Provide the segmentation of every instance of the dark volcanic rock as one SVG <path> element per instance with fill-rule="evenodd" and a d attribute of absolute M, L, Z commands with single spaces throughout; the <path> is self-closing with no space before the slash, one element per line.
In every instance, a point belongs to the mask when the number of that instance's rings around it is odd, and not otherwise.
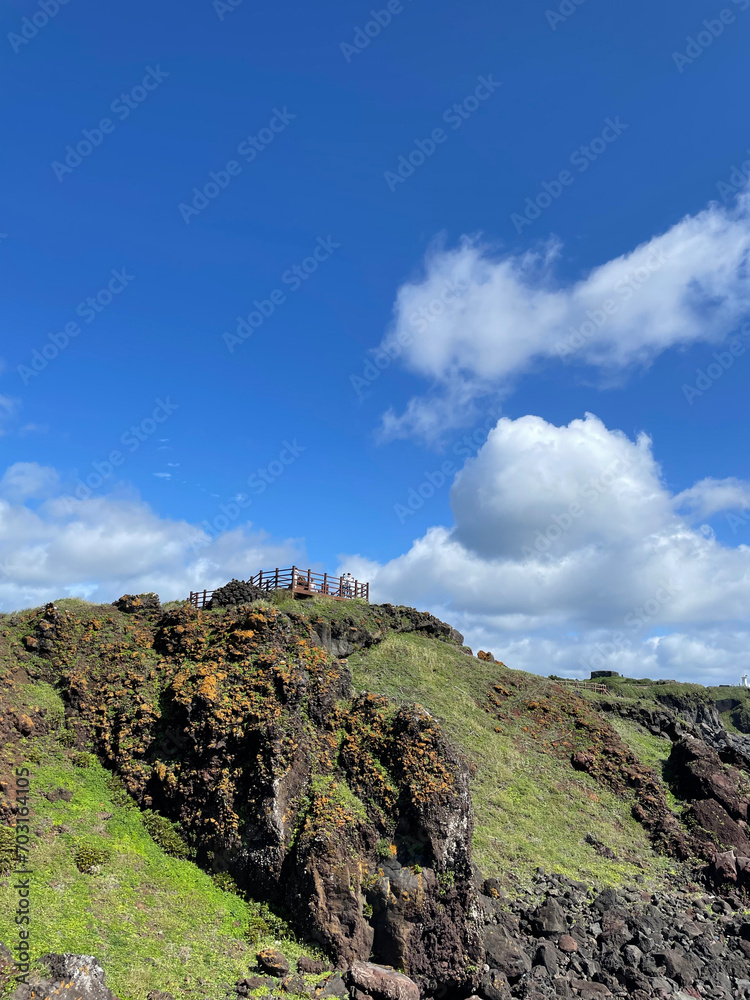
<path fill-rule="evenodd" d="M 161 609 L 159 596 L 154 593 L 145 593 L 138 595 L 125 595 L 113 602 L 113 606 L 125 614 L 136 614 L 150 612 L 159 612 Z"/>
<path fill-rule="evenodd" d="M 717 844 L 724 849 L 734 848 L 739 856 L 750 857 L 750 840 L 743 829 L 732 818 L 723 806 L 714 799 L 703 799 L 688 805 L 683 814 L 685 819 L 692 817 L 699 827 L 711 835 Z"/>
<path fill-rule="evenodd" d="M 49 968 L 49 978 L 28 985 L 20 984 L 13 995 L 13 1000 L 29 1000 L 34 997 L 53 997 L 57 1000 L 119 1000 L 106 986 L 104 971 L 93 956 L 66 954 L 47 954 L 40 960 Z"/>
<path fill-rule="evenodd" d="M 744 791 L 742 778 L 738 771 L 723 764 L 715 750 L 703 741 L 691 736 L 685 736 L 673 746 L 668 763 L 671 779 L 683 797 L 692 800 L 715 799 L 734 820 L 747 820 L 750 799 Z"/>
<path fill-rule="evenodd" d="M 698 890 L 652 895 L 635 886 L 622 890 L 606 889 L 592 900 L 585 886 L 555 875 L 547 876 L 538 873 L 528 893 L 508 902 L 509 911 L 500 914 L 487 911 L 483 937 L 489 969 L 482 975 L 477 993 L 485 1000 L 543 1000 L 614 996 L 642 1000 L 701 1000 L 750 1000 L 750 924 L 723 899 L 701 894 Z M 556 940 L 538 936 L 545 926 L 552 926 L 539 916 L 542 910 L 556 918 L 558 905 L 571 930 Z"/>
<path fill-rule="evenodd" d="M 350 988 L 354 988 L 376 1000 L 420 1000 L 420 989 L 410 978 L 389 968 L 368 962 L 354 962 L 348 971 L 347 977 Z"/>
<path fill-rule="evenodd" d="M 568 924 L 563 909 L 554 897 L 548 897 L 544 904 L 537 909 L 531 916 L 531 923 L 535 934 L 547 937 L 558 937 L 568 930 Z"/>
<path fill-rule="evenodd" d="M 481 938 L 486 952 L 486 961 L 492 969 L 496 969 L 504 974 L 510 983 L 517 982 L 523 975 L 531 970 L 532 966 L 531 960 L 519 941 L 509 938 L 505 932 L 494 927 L 488 927 Z"/>
<path fill-rule="evenodd" d="M 205 606 L 209 609 L 228 607 L 250 604 L 255 601 L 268 598 L 268 593 L 244 581 L 234 579 L 213 592 L 211 599 Z"/>
<path fill-rule="evenodd" d="M 321 960 L 316 960 L 304 955 L 298 958 L 296 963 L 297 971 L 302 974 L 320 974 L 330 969 L 330 966 L 325 962 Z"/>
<path fill-rule="evenodd" d="M 256 957 L 258 964 L 264 972 L 277 977 L 283 977 L 289 974 L 290 968 L 289 962 L 281 952 L 275 949 L 266 948 L 257 953 Z"/>

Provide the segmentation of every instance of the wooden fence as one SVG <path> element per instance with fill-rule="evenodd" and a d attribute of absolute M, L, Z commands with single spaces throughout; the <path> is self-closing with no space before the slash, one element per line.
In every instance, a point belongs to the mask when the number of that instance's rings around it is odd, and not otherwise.
<path fill-rule="evenodd" d="M 310 596 L 317 594 L 322 594 L 337 600 L 364 599 L 369 603 L 369 582 L 360 582 L 349 576 L 333 576 L 326 573 L 316 573 L 309 569 L 302 570 L 294 566 L 287 569 L 262 570 L 247 580 L 249 584 L 267 592 L 280 589 L 287 590 L 293 595 Z M 205 590 L 190 593 L 190 603 L 197 608 L 205 607 L 210 601 L 214 591 Z"/>
<path fill-rule="evenodd" d="M 579 688 L 601 694 L 613 694 L 610 688 L 606 685 L 596 682 L 576 679 L 562 678 L 557 678 L 554 682 L 567 686 L 571 686 L 575 688 Z"/>

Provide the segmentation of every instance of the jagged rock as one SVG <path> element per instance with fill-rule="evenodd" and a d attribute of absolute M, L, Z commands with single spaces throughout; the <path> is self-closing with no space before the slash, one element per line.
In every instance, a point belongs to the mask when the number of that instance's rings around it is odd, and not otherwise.
<path fill-rule="evenodd" d="M 317 995 L 323 998 L 339 998 L 339 1000 L 343 1000 L 348 997 L 348 991 L 345 983 L 340 973 L 335 973 L 326 981 L 322 989 Z"/>
<path fill-rule="evenodd" d="M 518 981 L 523 975 L 531 970 L 532 966 L 531 960 L 519 942 L 509 939 L 504 932 L 494 927 L 490 927 L 485 929 L 482 939 L 486 954 L 486 960 L 490 967 L 498 970 L 504 974 L 510 983 Z"/>
<path fill-rule="evenodd" d="M 112 605 L 125 614 L 135 614 L 149 612 L 158 612 L 161 608 L 159 596 L 154 593 L 145 593 L 138 595 L 124 595 L 112 604 Z"/>
<path fill-rule="evenodd" d="M 505 974 L 499 970 L 495 969 L 489 969 L 483 973 L 479 989 L 482 1000 L 508 1000 L 511 995 L 511 987 Z"/>
<path fill-rule="evenodd" d="M 542 942 L 537 949 L 533 961 L 533 966 L 541 966 L 546 969 L 550 976 L 554 976 L 558 970 L 559 963 L 556 947 L 550 942 Z"/>
<path fill-rule="evenodd" d="M 250 604 L 255 601 L 268 598 L 268 593 L 244 581 L 234 579 L 213 592 L 211 599 L 205 606 L 210 609 Z"/>
<path fill-rule="evenodd" d="M 54 653 L 60 627 L 65 622 L 65 616 L 54 603 L 49 603 L 45 606 L 42 614 L 36 621 L 33 635 L 27 635 L 22 640 L 26 649 L 50 660 Z"/>
<path fill-rule="evenodd" d="M 690 986 L 694 980 L 695 974 L 695 969 L 686 955 L 680 951 L 670 948 L 666 948 L 651 955 L 658 967 L 663 965 L 669 978 L 673 979 L 681 986 Z"/>
<path fill-rule="evenodd" d="M 104 971 L 93 956 L 66 954 L 47 954 L 40 960 L 49 968 L 50 978 L 19 985 L 13 995 L 13 1000 L 30 1000 L 34 997 L 55 997 L 55 1000 L 118 1000 L 115 994 L 110 991 L 105 982 L 106 977 Z"/>
<path fill-rule="evenodd" d="M 703 741 L 691 736 L 686 736 L 674 743 L 668 763 L 673 782 L 685 798 L 692 800 L 715 799 L 734 820 L 747 820 L 750 798 L 743 794 L 741 778 L 737 771 L 724 765 L 715 750 Z"/>
<path fill-rule="evenodd" d="M 724 807 L 714 799 L 703 799 L 696 802 L 690 803 L 684 810 L 684 818 L 692 817 L 697 825 L 704 831 L 706 831 L 717 844 L 725 849 L 734 848 L 738 854 L 747 857 L 750 853 L 750 840 L 743 829 L 732 818 Z"/>
<path fill-rule="evenodd" d="M 299 974 L 295 974 L 284 978 L 280 985 L 280 990 L 284 993 L 309 998 L 313 995 L 308 988 L 303 976 Z"/>
<path fill-rule="evenodd" d="M 235 985 L 235 990 L 240 997 L 247 997 L 253 991 L 268 985 L 268 980 L 261 976 L 251 976 L 238 981 Z"/>
<path fill-rule="evenodd" d="M 579 993 L 583 1000 L 597 1000 L 597 998 L 610 997 L 612 994 L 608 987 L 603 984 L 591 981 L 585 981 L 574 979 L 570 983 L 574 990 Z"/>
<path fill-rule="evenodd" d="M 556 937 L 568 930 L 568 926 L 564 911 L 558 902 L 554 897 L 549 897 L 531 916 L 531 923 L 535 934 L 547 937 Z"/>
<path fill-rule="evenodd" d="M 383 639 L 388 631 L 401 633 L 418 632 L 461 647 L 463 643 L 463 636 L 450 626 L 430 614 L 412 609 L 385 604 L 372 607 L 380 625 L 375 628 L 368 626 L 352 616 L 342 615 L 331 621 L 322 618 L 312 621 L 313 639 L 335 657 L 347 657 L 357 650 L 368 648 Z"/>
<path fill-rule="evenodd" d="M 370 963 L 357 961 L 352 964 L 347 973 L 347 978 L 350 989 L 354 988 L 376 1000 L 420 1000 L 420 989 L 413 980 L 391 968 Z"/>

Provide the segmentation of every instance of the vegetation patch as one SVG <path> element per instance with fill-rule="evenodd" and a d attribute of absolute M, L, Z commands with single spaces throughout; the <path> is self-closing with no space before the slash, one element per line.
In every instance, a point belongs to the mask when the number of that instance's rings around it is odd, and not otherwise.
<path fill-rule="evenodd" d="M 3 746 L 2 759 L 8 765 L 30 767 L 32 836 L 30 845 L 31 895 L 34 905 L 33 962 L 48 952 L 94 954 L 106 970 L 108 986 L 123 1000 L 142 1000 L 151 990 L 162 990 L 194 1000 L 222 997 L 253 966 L 256 947 L 281 947 L 291 962 L 301 954 L 320 954 L 298 944 L 290 926 L 262 905 L 223 890 L 191 861 L 164 852 L 146 827 L 154 824 L 137 809 L 119 782 L 91 755 L 88 768 L 75 765 L 75 755 L 57 738 L 63 729 Z M 9 944 L 15 940 L 15 894 L 10 873 L 15 863 L 15 830 L 0 826 L 0 941 Z M 33 683 L 13 692 L 18 705 L 47 702 L 47 708 L 62 707 L 59 697 L 47 683 L 37 691 Z M 158 817 L 160 831 L 164 831 L 163 817 Z"/>
<path fill-rule="evenodd" d="M 540 677 L 510 670 L 501 664 L 469 658 L 454 646 L 415 634 L 391 635 L 378 645 L 349 657 L 355 686 L 381 692 L 401 702 L 418 701 L 438 719 L 445 734 L 464 753 L 470 765 L 475 816 L 474 859 L 486 874 L 504 873 L 506 880 L 530 883 L 537 866 L 577 879 L 588 879 L 600 885 L 619 885 L 642 871 L 655 889 L 680 870 L 677 863 L 656 853 L 643 826 L 632 817 L 632 802 L 570 765 L 573 743 L 560 752 L 550 744 L 565 741 L 563 730 L 541 729 L 544 699 L 557 711 L 558 695 L 552 682 Z M 617 860 L 603 858 L 584 839 L 589 833 L 613 851 Z"/>

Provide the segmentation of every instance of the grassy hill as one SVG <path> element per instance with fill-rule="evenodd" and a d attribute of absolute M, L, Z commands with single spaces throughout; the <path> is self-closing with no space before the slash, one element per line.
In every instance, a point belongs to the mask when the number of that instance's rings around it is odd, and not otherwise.
<path fill-rule="evenodd" d="M 288 959 L 316 951 L 298 942 L 290 925 L 251 897 L 221 890 L 221 881 L 197 866 L 178 828 L 156 814 L 141 811 L 114 776 L 81 741 L 61 698 L 63 668 L 28 640 L 31 630 L 39 634 L 40 610 L 0 616 L 0 768 L 7 818 L 0 832 L 0 941 L 14 942 L 8 794 L 14 766 L 27 765 L 32 775 L 33 956 L 64 951 L 94 954 L 107 971 L 109 986 L 124 1000 L 143 1000 L 149 990 L 167 990 L 185 997 L 219 997 L 254 969 L 257 950 L 280 943 Z M 626 763 L 658 778 L 672 745 L 626 720 L 601 716 L 596 695 L 578 695 L 551 680 L 466 654 L 452 637 L 437 637 L 415 624 L 412 609 L 382 609 L 357 602 L 337 603 L 324 598 L 294 603 L 281 593 L 253 605 L 253 613 L 294 631 L 295 657 L 307 626 L 333 625 L 341 634 L 366 637 L 348 660 L 355 689 L 426 709 L 468 764 L 474 814 L 473 859 L 484 877 L 498 878 L 509 890 L 529 885 L 538 866 L 596 886 L 616 886 L 641 881 L 654 891 L 689 880 L 689 873 L 678 861 L 657 852 L 646 828 L 632 817 L 637 792 L 617 783 L 615 771 Z M 170 641 L 184 643 L 182 659 L 155 652 L 152 621 L 73 599 L 57 604 L 67 614 L 62 644 L 74 667 L 79 698 L 107 676 L 101 715 L 109 739 L 128 740 L 132 759 L 138 759 L 138 736 L 158 707 L 157 691 L 170 669 L 199 678 L 208 692 L 211 670 L 224 677 L 233 664 L 246 663 L 250 678 L 257 656 L 244 653 L 253 631 L 232 631 L 232 613 L 223 609 L 202 613 L 186 627 L 173 626 Z M 666 687 L 612 678 L 607 685 L 623 699 L 655 699 Z M 343 731 L 333 729 L 328 744 L 334 757 L 345 741 Z M 577 752 L 596 762 L 590 773 L 570 764 Z M 338 795 L 359 802 L 338 771 Z M 682 806 L 665 786 L 661 792 L 676 815 Z M 345 722 L 353 707 L 348 703 L 334 709 Z M 697 689 L 694 697 L 714 699 L 714 692 Z M 279 675 L 281 687 L 288 683 L 287 664 Z M 144 681 L 137 699 L 129 685 Z M 388 777 L 375 755 L 369 763 Z M 306 652 L 310 665 L 321 658 Z M 748 694 L 739 689 L 741 708 Z"/>
<path fill-rule="evenodd" d="M 419 702 L 439 719 L 443 727 L 473 766 L 472 795 L 476 817 L 474 841 L 475 860 L 485 874 L 528 882 L 537 865 L 575 878 L 613 886 L 642 874 L 655 886 L 679 874 L 676 863 L 655 853 L 644 829 L 631 815 L 632 798 L 617 796 L 588 775 L 571 770 L 569 761 L 546 749 L 532 709 L 528 708 L 549 693 L 556 697 L 554 683 L 535 675 L 511 670 L 502 665 L 467 656 L 458 649 L 419 635 L 390 635 L 383 643 L 349 658 L 355 684 L 360 688 L 382 692 L 397 700 Z M 646 763 L 653 764 L 669 753 L 669 741 L 658 741 L 644 733 L 638 747 Z M 490 699 L 497 685 L 513 691 L 512 697 L 504 702 L 501 718 Z M 618 861 L 603 857 L 584 840 L 589 833 L 615 852 Z"/>
<path fill-rule="evenodd" d="M 0 660 L 0 717 L 5 722 L 0 774 L 7 790 L 15 767 L 27 766 L 31 773 L 31 842 L 32 954 L 35 959 L 48 952 L 94 954 L 106 970 L 108 986 L 123 1000 L 142 1000 L 151 989 L 167 990 L 185 998 L 221 997 L 256 968 L 255 953 L 263 947 L 281 947 L 289 959 L 318 953 L 299 944 L 290 925 L 263 905 L 220 888 L 221 878 L 215 879 L 187 858 L 175 857 L 188 851 L 172 824 L 139 811 L 118 780 L 91 753 L 74 748 L 71 730 L 65 726 L 64 703 L 52 684 L 30 678 L 13 658 L 13 639 L 24 630 L 24 616 L 3 616 L 4 632 Z M 14 918 L 16 896 L 13 886 L 13 830 L 0 826 L 0 941 L 10 946 L 18 939 Z M 34 722 L 32 733 L 11 739 L 8 723 L 24 717 Z M 60 602 L 60 606 L 91 612 L 93 606 L 80 602 Z M 111 606 L 93 609 L 102 616 L 112 616 Z"/>

